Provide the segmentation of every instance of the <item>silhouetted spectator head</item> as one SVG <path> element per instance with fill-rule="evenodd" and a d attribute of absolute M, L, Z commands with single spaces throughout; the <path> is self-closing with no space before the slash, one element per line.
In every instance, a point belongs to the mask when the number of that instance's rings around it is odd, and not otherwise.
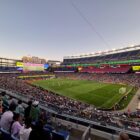
<path fill-rule="evenodd" d="M 129 138 L 128 134 L 127 134 L 123 132 L 121 132 L 119 136 L 119 139 L 117 140 L 129 140 Z"/>
<path fill-rule="evenodd" d="M 2 96 L 5 96 L 6 94 L 5 90 L 4 92 L 3 90 L 1 93 Z"/>
<path fill-rule="evenodd" d="M 9 110 L 13 112 L 14 110 L 15 112 L 16 106 L 17 105 L 10 104 L 9 109 Z"/>
<path fill-rule="evenodd" d="M 22 101 L 20 100 L 19 99 L 18 104 L 22 104 Z"/>
<path fill-rule="evenodd" d="M 32 105 L 32 101 L 29 101 L 28 104 L 30 107 Z"/>
<path fill-rule="evenodd" d="M 18 121 L 20 118 L 20 114 L 18 113 L 14 113 L 13 119 L 14 121 Z"/>

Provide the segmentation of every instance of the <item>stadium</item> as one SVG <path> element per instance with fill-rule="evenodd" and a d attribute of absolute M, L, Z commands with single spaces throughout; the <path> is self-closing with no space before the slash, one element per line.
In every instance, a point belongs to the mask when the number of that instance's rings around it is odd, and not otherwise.
<path fill-rule="evenodd" d="M 140 1 L 136 0 L 68 0 L 1 0 L 0 3 L 0 140 L 140 140 L 140 38 L 140 13 Z"/>
<path fill-rule="evenodd" d="M 75 124 L 80 126 L 77 130 L 82 128 L 82 126 L 89 126 L 87 129 L 91 131 L 98 131 L 93 135 L 99 139 L 109 139 L 110 136 L 114 140 L 116 136 L 124 128 L 131 139 L 139 139 L 140 124 L 135 120 L 139 120 L 140 114 L 139 109 L 139 100 L 140 94 L 139 90 L 140 84 L 140 46 L 136 46 L 123 48 L 106 52 L 76 56 L 64 57 L 63 62 L 58 66 L 49 65 L 48 63 L 40 64 L 30 61 L 1 58 L 0 69 L 1 73 L 0 74 L 1 104 L 1 112 L 5 111 L 10 107 L 9 101 L 14 104 L 15 100 L 21 100 L 25 105 L 31 100 L 39 103 L 40 108 L 44 113 L 44 110 L 59 122 L 58 127 L 63 126 L 63 121 L 67 121 L 67 127 L 71 129 L 69 133 L 67 129 L 67 138 L 73 139 L 71 132 Z M 60 137 L 58 133 L 52 132 L 54 122 L 49 118 L 45 129 L 48 134 L 49 139 L 51 139 L 51 132 L 53 136 L 53 140 Z M 80 139 L 84 139 L 89 136 L 87 132 L 86 137 L 83 134 Z M 98 135 L 98 132 L 105 134 L 105 138 Z M 64 139 L 63 134 L 62 133 L 62 139 Z M 92 134 L 89 135 L 92 139 Z M 2 135 L 4 135 L 2 130 Z"/>

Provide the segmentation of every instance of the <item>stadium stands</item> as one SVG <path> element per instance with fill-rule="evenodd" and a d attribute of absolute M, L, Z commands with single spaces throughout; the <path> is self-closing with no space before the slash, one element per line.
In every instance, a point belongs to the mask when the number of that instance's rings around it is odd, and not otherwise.
<path fill-rule="evenodd" d="M 51 71 L 56 72 L 77 72 L 77 68 L 75 67 L 55 67 L 51 69 Z"/>
<path fill-rule="evenodd" d="M 130 60 L 134 60 L 134 59 L 136 60 L 140 58 L 140 48 L 139 48 L 140 46 L 136 46 L 132 47 L 129 47 L 121 49 L 115 50 L 111 50 L 107 52 L 96 53 L 87 55 L 74 56 L 64 57 L 63 65 L 78 64 L 85 64 L 100 63 L 110 61 L 115 61 Z"/>
<path fill-rule="evenodd" d="M 63 64 L 59 67 L 53 67 L 49 69 L 51 73 L 40 72 L 18 73 L 8 73 L 11 72 L 16 71 L 16 67 L 8 66 L 0 67 L 0 88 L 6 91 L 9 96 L 10 94 L 10 100 L 4 93 L 2 97 L 3 101 L 3 113 L 9 110 L 9 106 L 13 103 L 15 98 L 18 99 L 22 99 L 26 103 L 27 103 L 24 99 L 35 101 L 39 101 L 39 107 L 37 103 L 31 105 L 29 113 L 27 119 L 29 116 L 32 118 L 32 129 L 35 129 L 33 133 L 33 138 L 36 134 L 36 132 L 44 135 L 49 140 L 68 140 L 70 135 L 68 131 L 57 129 L 52 124 L 47 121 L 49 117 L 43 111 L 44 109 L 53 114 L 51 117 L 55 117 L 66 120 L 83 125 L 87 126 L 92 125 L 92 128 L 109 133 L 115 134 L 125 128 L 126 131 L 132 139 L 139 139 L 140 124 L 137 120 L 139 119 L 139 111 L 133 112 L 124 112 L 120 113 L 116 112 L 111 112 L 111 110 L 99 110 L 102 108 L 97 108 L 86 103 L 85 103 L 59 95 L 54 92 L 49 91 L 39 87 L 31 85 L 32 80 L 44 79 L 51 78 L 51 76 L 43 76 L 43 74 L 54 74 L 53 78 L 64 78 L 84 80 L 91 80 L 99 82 L 107 83 L 124 84 L 134 86 L 136 89 L 140 87 L 140 81 L 139 74 L 136 74 L 133 70 L 133 66 L 140 66 L 140 50 L 138 45 L 133 47 L 120 49 L 119 50 L 97 53 L 88 55 L 68 57 L 64 58 Z M 20 138 L 18 137 L 11 136 L 11 134 L 1 128 L 1 135 L 4 140 L 15 140 Z M 43 123 L 43 128 L 35 122 L 40 122 L 38 121 L 42 120 L 46 123 Z M 38 116 L 37 117 L 31 116 L 32 112 L 36 112 Z M 17 78 L 22 75 L 23 76 L 30 76 L 27 78 Z M 114 107 L 119 109 L 119 103 Z M 20 114 L 24 119 L 24 113 Z M 26 109 L 27 104 L 22 108 Z M 3 72 L 8 72 L 7 74 L 3 74 Z M 21 104 L 17 106 L 21 108 Z M 34 75 L 38 77 L 34 78 Z M 34 120 L 33 118 L 38 118 Z M 41 128 L 36 128 L 38 126 Z M 14 99 L 11 98 L 14 97 Z M 16 111 L 17 114 L 17 108 Z"/>
<path fill-rule="evenodd" d="M 45 106 L 46 104 L 45 109 L 46 107 L 53 110 L 57 112 L 57 117 L 61 117 L 65 118 L 65 115 L 70 117 L 72 119 L 68 119 L 75 122 L 76 122 L 75 118 L 72 117 L 78 117 L 79 122 L 84 125 L 84 124 L 88 125 L 88 123 L 92 124 L 93 122 L 93 127 L 97 129 L 101 129 L 102 131 L 106 131 L 110 132 L 109 128 L 112 127 L 111 129 L 116 128 L 116 129 L 121 128 L 120 129 L 125 126 L 126 129 L 127 130 L 138 133 L 139 131 L 139 124 L 136 124 L 134 128 L 132 125 L 136 122 L 129 122 L 130 113 L 128 116 L 127 112 L 121 114 L 109 112 L 107 110 L 107 112 L 95 109 L 91 110 L 85 112 L 85 115 L 82 111 L 87 109 L 88 107 L 89 109 L 89 105 L 82 103 L 81 102 L 69 99 L 70 98 L 63 97 L 54 93 L 51 93 L 40 88 L 29 85 L 31 84 L 26 83 L 26 81 L 19 79 L 15 78 L 21 74 L 0 74 L 0 87 L 6 90 L 12 91 L 15 94 L 20 96 L 20 99 L 23 99 L 23 97 L 34 100 L 39 100 L 40 104 Z M 128 74 L 124 75 L 120 74 L 100 74 L 80 73 L 57 73 L 57 77 L 66 77 L 72 78 L 87 79 L 92 80 L 92 79 L 104 82 L 108 82 L 134 84 L 135 86 L 139 86 L 140 84 L 138 76 L 135 74 Z M 51 127 L 47 125 L 43 128 L 45 128 L 48 138 L 50 133 L 47 133 L 48 131 L 55 135 L 54 137 L 56 136 Z M 126 118 L 128 118 L 127 124 L 126 127 L 125 125 L 126 123 Z M 137 119 L 137 111 L 136 113 L 133 117 L 135 116 Z M 118 123 L 118 118 L 120 119 L 120 123 Z M 125 115 L 125 122 L 123 116 L 123 115 Z M 99 124 L 97 128 L 97 126 L 98 122 Z M 34 75 L 33 73 L 30 75 Z M 87 122 L 83 122 L 86 120 Z M 115 133 L 116 130 L 113 132 Z M 101 123 L 104 122 L 104 124 Z"/>
<path fill-rule="evenodd" d="M 88 68 L 83 68 L 80 72 L 96 73 L 127 73 L 131 68 L 131 66 L 126 66 L 112 67 L 107 66 L 99 68 L 95 67 L 90 68 L 86 67 Z"/>

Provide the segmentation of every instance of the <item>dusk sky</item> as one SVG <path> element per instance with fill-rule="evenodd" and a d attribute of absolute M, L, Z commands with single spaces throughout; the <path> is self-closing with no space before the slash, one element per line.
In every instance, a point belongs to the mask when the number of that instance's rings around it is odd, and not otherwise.
<path fill-rule="evenodd" d="M 36 56 L 47 59 L 56 60 L 62 60 L 64 56 L 68 56 L 101 51 L 133 45 L 140 44 L 140 0 L 0 0 L 0 57 L 16 58 L 20 58 L 27 55 Z"/>

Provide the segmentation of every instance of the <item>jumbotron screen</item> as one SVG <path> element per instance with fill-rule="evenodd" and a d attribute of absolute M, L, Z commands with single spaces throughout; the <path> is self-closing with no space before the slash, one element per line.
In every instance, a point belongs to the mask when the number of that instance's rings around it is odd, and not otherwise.
<path fill-rule="evenodd" d="M 44 71 L 44 64 L 38 64 L 28 63 L 24 63 L 23 66 L 23 71 Z"/>
<path fill-rule="evenodd" d="M 46 71 L 49 67 L 49 64 L 44 64 L 44 68 Z"/>
<path fill-rule="evenodd" d="M 16 66 L 19 67 L 23 68 L 24 63 L 22 62 L 16 62 Z"/>
<path fill-rule="evenodd" d="M 140 71 L 140 66 L 132 66 L 133 71 Z"/>

